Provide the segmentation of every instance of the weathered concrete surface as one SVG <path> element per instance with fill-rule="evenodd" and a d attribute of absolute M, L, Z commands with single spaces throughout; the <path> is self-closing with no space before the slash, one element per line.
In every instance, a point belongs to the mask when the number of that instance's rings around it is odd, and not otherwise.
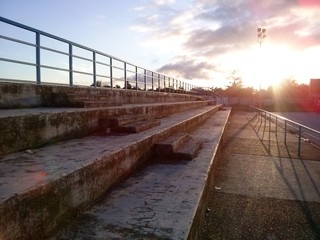
<path fill-rule="evenodd" d="M 71 108 L 43 108 L 21 109 L 6 109 L 0 110 L 0 156 L 6 154 L 22 150 L 38 147 L 48 143 L 69 139 L 76 137 L 82 137 L 91 133 L 99 128 L 99 120 L 124 115 L 147 115 L 151 117 L 161 117 L 191 109 L 202 107 L 208 105 L 208 101 L 190 101 L 188 102 L 166 103 L 138 104 L 129 104 L 121 106 L 100 108 L 83 109 Z"/>
<path fill-rule="evenodd" d="M 0 160 L 0 239 L 15 239 L 19 238 L 32 239 L 39 239 L 69 219 L 80 208 L 90 203 L 125 177 L 148 158 L 154 143 L 174 133 L 181 131 L 189 131 L 200 125 L 220 108 L 218 106 L 209 106 L 175 114 L 161 119 L 161 125 L 138 134 L 130 135 L 123 135 L 95 136 L 71 140 L 42 148 L 32 150 L 32 153 L 24 152 L 7 155 Z"/>
<path fill-rule="evenodd" d="M 61 85 L 61 86 L 46 84 L 22 83 L 5 82 L 1 81 L 0 84 L 0 108 L 20 108 L 41 107 L 64 106 L 68 100 L 69 95 L 74 96 L 75 100 L 81 100 L 85 99 L 94 100 L 98 99 L 99 100 L 103 99 L 111 106 L 126 104 L 151 103 L 157 103 L 161 102 L 165 103 L 172 102 L 197 101 L 201 97 L 186 94 L 168 93 L 158 92 L 138 91 L 118 89 L 114 89 L 87 87 L 82 86 L 80 87 L 75 86 L 71 87 Z"/>
<path fill-rule="evenodd" d="M 320 150 L 306 142 L 302 142 L 302 158 L 297 157 L 297 138 L 295 134 L 288 134 L 287 139 L 287 145 L 283 144 L 283 131 L 278 131 L 277 138 L 274 130 L 269 134 L 269 124 L 264 125 L 264 121 L 258 122 L 245 112 L 234 112 L 230 118 L 230 123 L 225 134 L 226 140 L 219 159 L 216 171 L 216 177 L 214 181 L 214 188 L 211 194 L 211 198 L 207 206 L 208 209 L 200 239 L 313 239 L 320 239 Z"/>
<path fill-rule="evenodd" d="M 201 206 L 205 202 L 207 187 L 212 184 L 211 173 L 214 163 L 214 158 L 217 152 L 221 138 L 222 133 L 230 111 L 219 111 L 203 124 L 198 126 L 196 130 L 190 133 L 191 138 L 200 139 L 203 141 L 203 147 L 196 158 L 192 161 L 183 161 L 173 164 L 165 164 L 155 163 L 150 165 L 138 172 L 123 183 L 113 191 L 103 196 L 98 203 L 94 205 L 91 209 L 79 215 L 78 220 L 65 229 L 50 239 L 148 239 L 196 239 L 199 232 L 198 224 L 204 210 Z"/>

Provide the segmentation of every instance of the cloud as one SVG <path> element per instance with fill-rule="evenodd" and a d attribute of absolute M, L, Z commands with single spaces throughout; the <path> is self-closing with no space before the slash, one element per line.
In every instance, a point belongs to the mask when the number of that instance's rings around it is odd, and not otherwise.
<path fill-rule="evenodd" d="M 209 72 L 216 68 L 215 67 L 215 66 L 206 62 L 198 62 L 195 60 L 185 59 L 181 59 L 176 62 L 167 64 L 158 69 L 157 71 L 162 72 L 169 75 L 174 75 L 181 78 L 188 79 L 208 79 L 209 77 Z"/>
<path fill-rule="evenodd" d="M 165 63 L 157 70 L 170 73 L 189 79 L 211 79 L 210 71 L 218 71 L 217 66 L 233 52 L 239 51 L 243 52 L 257 45 L 257 27 L 267 27 L 267 41 L 274 43 L 286 45 L 296 49 L 302 49 L 318 45 L 320 41 L 320 7 L 307 7 L 316 4 L 319 0 L 281 0 L 277 1 L 271 0 L 258 1 L 254 0 L 192 0 L 187 1 L 183 4 L 172 0 L 155 0 L 153 5 L 144 10 L 144 15 L 137 18 L 137 25 L 152 28 L 148 30 L 144 43 L 150 43 L 146 46 L 157 48 L 171 56 L 171 63 Z M 151 18 L 156 14 L 157 18 Z"/>
<path fill-rule="evenodd" d="M 176 1 L 174 0 L 155 0 L 155 4 L 158 5 L 167 5 L 172 4 Z"/>

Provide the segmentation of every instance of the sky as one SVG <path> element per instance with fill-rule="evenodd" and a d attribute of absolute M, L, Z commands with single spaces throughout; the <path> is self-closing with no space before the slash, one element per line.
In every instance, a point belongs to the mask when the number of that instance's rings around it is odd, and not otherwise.
<path fill-rule="evenodd" d="M 300 83 L 309 83 L 310 78 L 320 78 L 320 0 L 175 0 L 119 0 L 115 1 L 99 0 L 0 0 L 0 16 L 44 31 L 117 57 L 148 69 L 160 72 L 181 80 L 189 80 L 196 85 L 206 87 L 227 87 L 230 83 L 230 77 L 233 73 L 242 79 L 245 86 L 257 88 L 264 88 L 288 78 L 293 79 Z M 261 45 L 257 43 L 257 27 L 265 28 L 267 36 Z"/>

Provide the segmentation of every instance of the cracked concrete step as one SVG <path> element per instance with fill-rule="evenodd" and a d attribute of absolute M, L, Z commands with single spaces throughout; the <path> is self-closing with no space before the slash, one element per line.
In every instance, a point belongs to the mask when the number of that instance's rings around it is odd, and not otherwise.
<path fill-rule="evenodd" d="M 139 133 L 154 127 L 160 125 L 160 120 L 155 119 L 151 119 L 153 120 L 135 122 L 133 123 L 117 127 L 116 130 L 117 132 L 126 133 Z"/>
<path fill-rule="evenodd" d="M 154 152 L 157 157 L 170 156 L 175 152 L 178 147 L 188 140 L 188 134 L 186 133 L 178 133 L 176 134 L 171 136 L 164 140 L 160 142 L 157 142 L 154 147 Z"/>
<path fill-rule="evenodd" d="M 191 139 L 186 142 L 186 143 L 182 145 L 174 152 L 173 157 L 174 159 L 181 160 L 190 160 L 194 159 L 197 155 L 202 146 L 202 142 L 201 140 L 193 139 L 191 137 Z"/>

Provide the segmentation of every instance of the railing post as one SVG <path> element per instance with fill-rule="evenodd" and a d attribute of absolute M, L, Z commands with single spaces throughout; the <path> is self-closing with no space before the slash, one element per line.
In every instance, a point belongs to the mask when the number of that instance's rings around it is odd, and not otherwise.
<path fill-rule="evenodd" d="M 152 91 L 154 91 L 154 72 L 151 72 L 151 76 L 152 82 L 151 81 L 152 87 Z"/>
<path fill-rule="evenodd" d="M 41 82 L 41 69 L 40 52 L 40 33 L 38 32 L 36 32 L 36 80 L 37 84 L 40 84 Z"/>
<path fill-rule="evenodd" d="M 96 53 L 97 52 L 93 51 L 93 84 L 95 88 L 96 86 L 96 79 L 97 81 L 96 76 Z"/>
<path fill-rule="evenodd" d="M 271 115 L 269 112 L 269 142 L 271 139 L 270 140 L 271 137 Z"/>
<path fill-rule="evenodd" d="M 284 122 L 284 141 L 286 145 L 286 135 L 287 123 L 285 119 Z"/>
<path fill-rule="evenodd" d="M 135 77 L 136 91 L 138 90 L 138 68 L 139 67 L 135 66 Z"/>
<path fill-rule="evenodd" d="M 302 130 L 302 126 L 300 124 L 299 126 L 299 133 L 298 148 L 298 156 L 301 157 L 301 153 L 300 155 L 301 151 L 301 138 L 302 132 L 301 134 Z"/>
<path fill-rule="evenodd" d="M 110 81 L 111 89 L 113 89 L 113 59 L 114 58 L 110 57 L 110 65 L 109 63 L 110 67 L 109 65 L 110 73 Z"/>
<path fill-rule="evenodd" d="M 148 70 L 144 69 L 144 91 L 147 91 L 147 71 Z"/>
<path fill-rule="evenodd" d="M 72 86 L 73 86 L 73 48 L 72 44 L 69 44 L 69 85 Z"/>
<path fill-rule="evenodd" d="M 276 115 L 275 124 L 275 133 L 277 137 L 277 117 Z"/>
<path fill-rule="evenodd" d="M 127 89 L 127 64 L 128 63 L 124 62 L 124 87 L 126 91 Z"/>

